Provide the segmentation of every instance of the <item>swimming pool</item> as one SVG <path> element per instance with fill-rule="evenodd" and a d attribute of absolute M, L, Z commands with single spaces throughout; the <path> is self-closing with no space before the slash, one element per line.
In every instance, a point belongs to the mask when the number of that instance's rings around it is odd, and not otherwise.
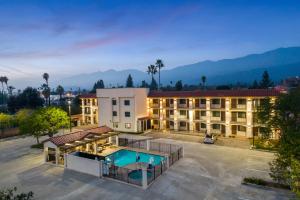
<path fill-rule="evenodd" d="M 107 156 L 106 156 L 105 160 L 109 162 L 113 162 L 115 166 L 121 167 L 138 162 L 148 163 L 154 165 L 154 166 L 160 164 L 162 160 L 163 162 L 165 159 L 165 157 L 163 156 L 152 154 L 145 153 L 128 150 L 123 149 Z M 139 160 L 136 159 L 139 157 Z"/>

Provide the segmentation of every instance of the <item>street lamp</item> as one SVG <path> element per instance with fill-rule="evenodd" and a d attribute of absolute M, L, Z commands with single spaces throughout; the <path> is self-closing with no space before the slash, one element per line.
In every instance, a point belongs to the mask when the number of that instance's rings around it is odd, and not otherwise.
<path fill-rule="evenodd" d="M 72 131 L 72 127 L 71 116 L 71 99 L 69 99 L 67 100 L 69 111 L 69 121 L 70 119 L 69 123 L 70 129 L 70 133 Z"/>

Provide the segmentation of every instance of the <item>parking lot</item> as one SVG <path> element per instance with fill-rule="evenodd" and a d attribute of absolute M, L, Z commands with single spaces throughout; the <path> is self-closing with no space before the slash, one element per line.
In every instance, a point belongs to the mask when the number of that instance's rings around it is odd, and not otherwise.
<path fill-rule="evenodd" d="M 23 191 L 33 191 L 35 195 L 36 199 L 120 199 L 124 200 L 129 199 L 184 199 L 189 200 L 198 199 L 236 199 L 247 200 L 262 199 L 266 200 L 273 199 L 289 199 L 293 195 L 285 190 L 264 188 L 241 185 L 242 178 L 246 176 L 254 176 L 266 179 L 270 179 L 268 172 L 268 163 L 273 159 L 273 154 L 265 152 L 253 151 L 246 149 L 234 148 L 222 146 L 210 145 L 166 139 L 157 139 L 166 142 L 181 144 L 184 146 L 184 158 L 176 163 L 160 177 L 145 191 L 141 189 L 111 180 L 102 179 L 72 171 L 65 170 L 61 167 L 43 164 L 42 150 L 30 149 L 30 145 L 35 143 L 35 139 L 28 137 L 23 138 L 11 139 L 0 141 L 0 188 L 12 186 L 16 186 Z"/>

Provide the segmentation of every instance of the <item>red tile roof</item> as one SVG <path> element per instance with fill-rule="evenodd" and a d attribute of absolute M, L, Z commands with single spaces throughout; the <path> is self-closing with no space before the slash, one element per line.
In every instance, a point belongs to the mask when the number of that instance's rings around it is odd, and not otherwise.
<path fill-rule="evenodd" d="M 104 126 L 100 127 L 86 130 L 84 131 L 80 131 L 72 133 L 62 135 L 58 136 L 52 137 L 45 141 L 43 142 L 50 141 L 57 146 L 61 146 L 67 144 L 65 143 L 70 143 L 75 142 L 75 141 L 84 139 L 86 137 L 91 134 L 103 134 L 111 131 L 113 130 L 108 127 Z"/>
<path fill-rule="evenodd" d="M 240 89 L 238 90 L 204 90 L 184 91 L 151 91 L 148 96 L 153 98 L 156 97 L 258 97 L 273 96 L 277 96 L 281 93 L 279 91 L 272 89 Z"/>
<path fill-rule="evenodd" d="M 83 94 L 78 97 L 80 98 L 97 98 L 96 95 L 96 93 L 91 93 L 89 94 Z"/>

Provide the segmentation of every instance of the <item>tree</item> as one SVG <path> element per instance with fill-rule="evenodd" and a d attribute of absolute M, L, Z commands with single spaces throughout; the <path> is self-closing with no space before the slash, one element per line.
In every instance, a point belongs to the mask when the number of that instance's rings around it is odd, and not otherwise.
<path fill-rule="evenodd" d="M 0 200 L 32 200 L 34 196 L 34 193 L 31 191 L 27 193 L 23 193 L 15 194 L 17 192 L 17 188 L 15 187 L 13 188 L 5 189 L 1 189 L 0 192 Z"/>
<path fill-rule="evenodd" d="M 133 80 L 131 74 L 129 74 L 126 82 L 126 87 L 131 88 L 133 87 Z"/>
<path fill-rule="evenodd" d="M 161 70 L 164 66 L 163 61 L 161 59 L 157 59 L 156 64 L 155 64 L 158 70 L 159 78 L 158 87 L 159 91 L 161 87 L 160 76 L 160 72 Z"/>
<path fill-rule="evenodd" d="M 60 100 L 61 101 L 62 100 L 62 96 L 64 93 L 64 88 L 60 85 L 58 85 L 56 89 L 57 94 L 59 94 Z"/>
<path fill-rule="evenodd" d="M 20 132 L 23 134 L 30 134 L 36 138 L 38 145 L 39 143 L 39 137 L 43 135 L 47 135 L 51 137 L 58 132 L 59 129 L 70 126 L 69 125 L 69 117 L 67 113 L 61 109 L 60 108 L 52 107 L 48 107 L 44 108 L 41 108 L 34 111 L 33 112 L 29 111 L 23 111 L 23 113 L 17 114 L 23 117 L 17 117 L 19 118 L 19 122 Z"/>
<path fill-rule="evenodd" d="M 99 80 L 94 84 L 93 89 L 89 92 L 93 93 L 96 93 L 96 89 L 100 89 L 105 88 L 104 82 L 101 78 L 101 80 Z"/>
<path fill-rule="evenodd" d="M 8 93 L 11 97 L 13 94 L 13 90 L 16 88 L 13 86 L 8 86 L 7 90 L 8 88 Z"/>
<path fill-rule="evenodd" d="M 260 82 L 259 87 L 263 89 L 268 89 L 266 88 L 272 87 L 274 86 L 273 82 L 271 80 L 267 71 L 264 71 L 262 76 L 262 80 Z"/>
<path fill-rule="evenodd" d="M 4 89 L 4 84 L 6 84 L 6 89 L 7 87 L 8 78 L 5 76 L 1 76 L 0 79 L 0 81 L 2 85 L 2 103 L 3 105 L 5 103 L 4 98 L 5 100 Z"/>
<path fill-rule="evenodd" d="M 39 93 L 37 89 L 30 87 L 28 87 L 24 89 L 23 92 L 15 96 L 14 95 L 9 97 L 8 100 L 8 104 L 7 102 L 8 109 L 11 113 L 15 113 L 16 112 L 20 109 L 23 108 L 27 108 L 34 109 L 43 106 L 44 102 L 43 98 L 41 98 Z"/>
<path fill-rule="evenodd" d="M 48 100 L 48 106 L 50 106 L 50 92 L 51 90 L 49 86 L 49 75 L 48 73 L 44 73 L 43 76 L 42 76 L 45 81 L 45 86 L 44 84 L 42 85 L 43 91 L 44 92 L 42 92 L 46 100 L 46 104 Z"/>
<path fill-rule="evenodd" d="M 0 126 L 1 134 L 3 134 L 3 131 L 7 128 L 11 127 L 12 126 L 14 122 L 13 123 L 13 119 L 14 121 L 13 116 L 7 114 L 1 113 L 0 114 Z"/>
<path fill-rule="evenodd" d="M 150 85 L 150 90 L 157 90 L 158 86 L 156 81 L 153 77 Z"/>
<path fill-rule="evenodd" d="M 42 125 L 42 129 L 44 134 L 46 134 L 50 137 L 51 137 L 58 132 L 59 129 L 70 126 L 69 125 L 69 118 L 68 113 L 59 108 L 53 107 L 49 107 L 47 108 L 42 108 L 37 111 L 38 114 L 41 119 L 40 118 L 40 122 Z"/>
<path fill-rule="evenodd" d="M 183 90 L 181 89 L 183 88 L 182 81 L 181 80 L 180 80 L 176 82 L 175 87 L 177 91 Z"/>
<path fill-rule="evenodd" d="M 50 96 L 50 92 L 51 93 L 50 89 L 47 85 L 47 83 L 46 85 L 45 83 L 41 85 L 40 90 L 42 91 L 42 95 L 43 95 L 45 99 L 46 105 L 50 106 L 50 98 L 49 100 Z"/>
<path fill-rule="evenodd" d="M 255 80 L 250 88 L 251 89 L 258 89 L 259 88 L 259 84 L 258 84 L 257 80 Z"/>
<path fill-rule="evenodd" d="M 203 88 L 205 88 L 206 78 L 206 76 L 202 76 L 201 79 L 202 84 Z"/>
<path fill-rule="evenodd" d="M 149 88 L 149 84 L 144 80 L 143 79 L 141 86 L 141 88 Z"/>
<path fill-rule="evenodd" d="M 289 94 L 284 94 L 279 96 L 274 103 L 270 103 L 270 99 L 265 99 L 265 101 L 261 103 L 261 105 L 258 111 L 258 117 L 261 122 L 265 124 L 265 128 L 268 135 L 270 135 L 271 131 L 275 131 L 280 132 L 278 153 L 277 151 L 276 158 L 270 164 L 271 177 L 276 181 L 282 183 L 289 184 L 293 190 L 300 196 L 300 173 L 299 173 L 300 154 L 300 88 L 296 88 L 298 89 L 291 90 Z"/>

